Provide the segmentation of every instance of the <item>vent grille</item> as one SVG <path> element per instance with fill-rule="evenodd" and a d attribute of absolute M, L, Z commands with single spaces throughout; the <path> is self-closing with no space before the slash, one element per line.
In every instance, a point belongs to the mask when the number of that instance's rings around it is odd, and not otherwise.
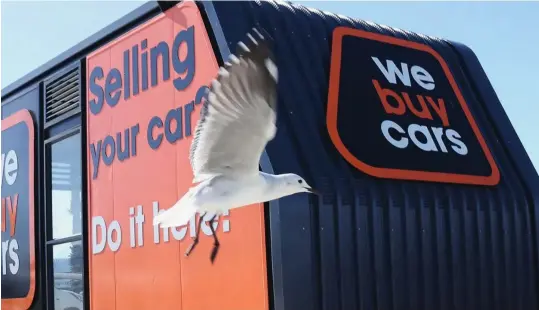
<path fill-rule="evenodd" d="M 45 121 L 48 122 L 59 119 L 71 111 L 79 109 L 80 105 L 79 68 L 74 68 L 65 74 L 47 83 L 45 91 L 46 105 L 46 117 Z"/>

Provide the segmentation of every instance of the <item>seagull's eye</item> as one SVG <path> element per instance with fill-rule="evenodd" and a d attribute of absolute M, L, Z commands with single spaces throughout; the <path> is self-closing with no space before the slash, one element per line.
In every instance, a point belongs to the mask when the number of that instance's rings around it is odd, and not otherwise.
<path fill-rule="evenodd" d="M 302 180 L 298 180 L 298 183 L 301 184 L 304 182 Z"/>

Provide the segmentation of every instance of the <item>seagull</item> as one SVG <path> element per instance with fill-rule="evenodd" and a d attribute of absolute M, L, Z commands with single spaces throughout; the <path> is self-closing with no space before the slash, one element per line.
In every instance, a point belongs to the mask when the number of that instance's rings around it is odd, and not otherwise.
<path fill-rule="evenodd" d="M 278 71 L 269 44 L 272 39 L 263 29 L 254 28 L 247 35 L 247 44 L 240 41 L 237 46 L 236 55 L 232 54 L 229 59 L 219 70 L 217 77 L 212 81 L 207 98 L 203 104 L 191 144 L 189 158 L 194 177 L 192 181 L 193 185 L 173 206 L 154 217 L 153 224 L 162 227 L 174 227 L 186 225 L 196 213 L 201 214 L 195 236 L 185 255 L 188 256 L 198 243 L 200 230 L 203 218 L 211 216 L 210 223 L 219 215 L 228 210 L 248 205 L 270 201 L 301 192 L 319 194 L 298 174 L 288 173 L 275 175 L 259 171 L 259 162 L 266 145 L 276 135 L 276 112 Z M 213 226 L 209 224 L 214 241 L 210 259 L 213 264 L 220 245 Z"/>

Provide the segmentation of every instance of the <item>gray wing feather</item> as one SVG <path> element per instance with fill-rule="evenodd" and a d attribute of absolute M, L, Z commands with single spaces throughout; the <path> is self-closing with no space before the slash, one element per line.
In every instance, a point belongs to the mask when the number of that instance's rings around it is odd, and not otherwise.
<path fill-rule="evenodd" d="M 207 98 L 203 103 L 191 146 L 189 159 L 193 170 L 194 178 L 193 182 L 199 182 L 215 175 L 226 174 L 232 177 L 241 175 L 258 173 L 260 157 L 267 143 L 274 137 L 276 130 L 276 97 L 277 71 L 272 53 L 268 45 L 270 37 L 266 33 L 262 35 L 257 29 L 253 29 L 253 33 L 248 34 L 248 44 L 238 43 L 238 50 L 236 55 L 231 55 L 225 66 L 220 68 L 218 76 L 212 81 Z"/>

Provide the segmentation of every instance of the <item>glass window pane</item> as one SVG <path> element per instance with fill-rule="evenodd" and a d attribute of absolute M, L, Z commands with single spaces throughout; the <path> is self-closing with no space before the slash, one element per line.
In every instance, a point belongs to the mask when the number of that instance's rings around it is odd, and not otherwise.
<path fill-rule="evenodd" d="M 53 297 L 54 295 L 54 309 L 77 309 L 81 310 L 84 308 L 83 301 L 83 289 L 84 285 L 83 276 L 83 253 L 82 240 L 66 243 L 53 246 L 53 266 L 54 288 Z"/>
<path fill-rule="evenodd" d="M 52 210 L 52 235 L 54 239 L 69 237 L 81 233 L 82 227 L 81 200 L 82 196 L 81 189 L 82 185 L 81 180 L 81 145 L 80 134 L 76 134 L 52 144 L 50 148 L 51 152 L 51 166 L 50 177 L 52 190 L 51 194 Z"/>

